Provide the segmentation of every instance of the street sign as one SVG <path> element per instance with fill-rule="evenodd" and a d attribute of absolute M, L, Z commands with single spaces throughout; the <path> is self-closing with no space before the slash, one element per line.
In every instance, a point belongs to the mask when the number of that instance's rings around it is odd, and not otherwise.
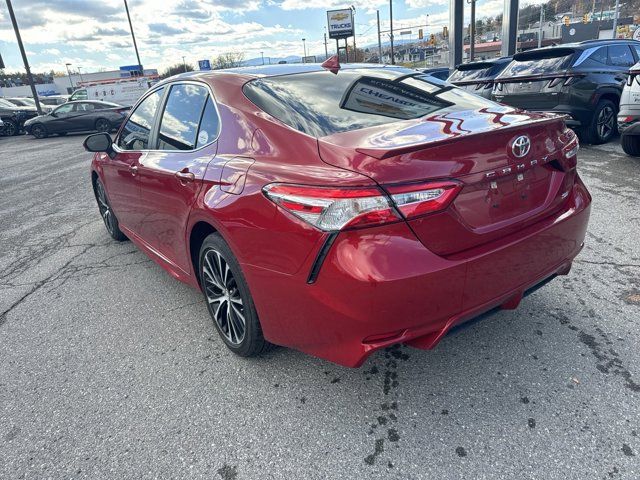
<path fill-rule="evenodd" d="M 204 70 L 211 70 L 210 60 L 209 59 L 205 59 L 203 60 L 198 60 L 198 62 L 199 70 L 203 71 Z"/>
<path fill-rule="evenodd" d="M 327 11 L 327 15 L 329 38 L 334 39 L 346 38 L 353 36 L 354 32 L 353 12 L 350 8 L 345 9 L 333 10 Z"/>
<path fill-rule="evenodd" d="M 421 27 L 418 31 L 418 39 L 422 40 L 424 37 L 423 33 L 423 29 Z"/>

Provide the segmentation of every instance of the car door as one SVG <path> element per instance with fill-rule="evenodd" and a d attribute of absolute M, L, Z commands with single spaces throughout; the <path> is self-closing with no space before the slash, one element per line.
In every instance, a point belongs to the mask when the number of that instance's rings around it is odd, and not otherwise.
<path fill-rule="evenodd" d="M 185 232 L 190 212 L 199 192 L 206 168 L 215 155 L 220 121 L 214 99 L 208 86 L 198 82 L 179 82 L 171 85 L 166 95 L 164 108 L 160 117 L 155 141 L 156 150 L 151 150 L 145 158 L 140 161 L 139 171 L 140 193 L 144 209 L 140 232 L 141 237 L 171 263 L 186 273 L 190 271 L 190 261 L 185 242 Z"/>
<path fill-rule="evenodd" d="M 60 106 L 51 112 L 49 120 L 46 124 L 47 131 L 50 133 L 57 133 L 69 131 L 70 118 L 74 109 L 74 104 L 68 103 Z"/>
<path fill-rule="evenodd" d="M 103 178 L 111 205 L 119 221 L 121 228 L 128 230 L 124 233 L 138 233 L 140 227 L 141 211 L 142 206 L 140 202 L 138 172 L 140 161 L 148 154 L 149 144 L 164 93 L 164 87 L 152 91 L 143 98 L 132 112 L 114 142 L 114 158 L 104 155 L 101 163 L 102 167 Z"/>

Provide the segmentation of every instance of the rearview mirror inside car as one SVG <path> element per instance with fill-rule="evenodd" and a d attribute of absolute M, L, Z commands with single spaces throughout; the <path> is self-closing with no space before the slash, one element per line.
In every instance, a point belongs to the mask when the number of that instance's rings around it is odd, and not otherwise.
<path fill-rule="evenodd" d="M 113 142 L 111 136 L 107 133 L 97 133 L 88 136 L 83 143 L 85 150 L 92 152 L 107 152 L 111 158 L 114 151 L 112 147 Z"/>

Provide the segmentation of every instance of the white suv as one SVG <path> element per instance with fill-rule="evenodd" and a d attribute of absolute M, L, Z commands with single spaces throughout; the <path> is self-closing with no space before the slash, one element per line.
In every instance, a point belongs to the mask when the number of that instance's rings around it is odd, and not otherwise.
<path fill-rule="evenodd" d="M 627 79 L 627 83 L 623 90 L 620 101 L 620 106 L 618 116 L 618 127 L 621 137 L 621 144 L 625 153 L 634 156 L 640 156 L 640 62 L 630 68 L 630 73 Z"/>

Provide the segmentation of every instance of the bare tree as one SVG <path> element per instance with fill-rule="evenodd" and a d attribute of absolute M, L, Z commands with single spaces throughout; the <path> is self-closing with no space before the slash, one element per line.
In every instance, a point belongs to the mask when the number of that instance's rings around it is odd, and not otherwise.
<path fill-rule="evenodd" d="M 222 69 L 238 67 L 243 65 L 244 61 L 244 52 L 227 52 L 217 56 L 213 61 L 213 69 Z"/>

